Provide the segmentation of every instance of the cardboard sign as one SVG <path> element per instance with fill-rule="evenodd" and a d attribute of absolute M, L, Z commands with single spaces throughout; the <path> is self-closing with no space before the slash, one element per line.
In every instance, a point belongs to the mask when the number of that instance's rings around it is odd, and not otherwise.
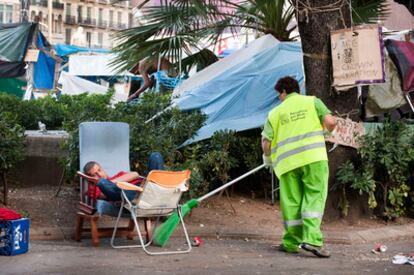
<path fill-rule="evenodd" d="M 25 56 L 24 61 L 29 62 L 37 62 L 39 54 L 39 50 L 33 49 L 28 49 Z"/>
<path fill-rule="evenodd" d="M 333 69 L 334 86 L 352 86 L 357 84 L 384 83 L 385 81 L 383 44 L 381 28 L 377 25 L 363 25 L 347 29 L 339 30 L 331 32 L 331 49 Z"/>
<path fill-rule="evenodd" d="M 324 139 L 329 142 L 351 147 L 355 148 L 359 148 L 360 144 L 358 142 L 358 138 L 365 134 L 363 123 L 359 123 L 355 122 L 348 118 L 348 119 L 337 118 L 336 134 L 333 136 L 329 136 Z"/>

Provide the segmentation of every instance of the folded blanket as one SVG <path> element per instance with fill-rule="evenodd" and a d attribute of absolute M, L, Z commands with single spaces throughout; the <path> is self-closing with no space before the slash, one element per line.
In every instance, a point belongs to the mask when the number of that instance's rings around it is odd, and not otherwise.
<path fill-rule="evenodd" d="M 12 210 L 5 208 L 0 208 L 0 222 L 4 221 L 11 220 L 21 219 L 23 217 L 20 214 Z"/>

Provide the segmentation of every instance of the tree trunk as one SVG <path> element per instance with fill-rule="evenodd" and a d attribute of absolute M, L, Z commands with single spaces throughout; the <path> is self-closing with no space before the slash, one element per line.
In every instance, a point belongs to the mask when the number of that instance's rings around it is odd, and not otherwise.
<path fill-rule="evenodd" d="M 8 186 L 6 177 L 6 173 L 1 173 L 1 177 L 3 182 L 3 204 L 6 205 L 7 205 L 8 201 L 7 202 L 8 190 Z"/>
<path fill-rule="evenodd" d="M 338 4 L 338 0 L 313 0 L 311 1 L 293 1 L 298 9 L 297 19 L 302 45 L 304 65 L 304 69 L 306 80 L 306 93 L 309 95 L 314 95 L 320 98 L 334 114 L 351 114 L 349 117 L 356 121 L 358 112 L 357 90 L 353 89 L 349 91 L 335 92 L 332 87 L 333 78 L 330 41 L 330 31 L 351 27 L 351 17 L 349 3 L 345 0 Z M 335 179 L 336 171 L 339 165 L 345 161 L 356 156 L 356 149 L 339 146 L 333 152 L 328 153 L 330 172 L 330 185 L 334 183 Z M 309 8 L 303 6 L 304 2 Z M 321 7 L 324 11 L 320 12 Z"/>

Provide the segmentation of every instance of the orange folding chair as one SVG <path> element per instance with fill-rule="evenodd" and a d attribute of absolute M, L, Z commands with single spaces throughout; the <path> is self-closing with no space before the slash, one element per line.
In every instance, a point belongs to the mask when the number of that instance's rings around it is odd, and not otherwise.
<path fill-rule="evenodd" d="M 145 243 L 138 224 L 139 219 L 155 217 L 156 221 L 154 226 L 154 230 L 159 222 L 160 217 L 165 217 L 169 216 L 176 210 L 181 213 L 180 205 L 179 203 L 182 193 L 188 191 L 191 172 L 189 170 L 179 171 L 172 171 L 152 170 L 147 177 L 143 186 L 137 186 L 124 182 L 117 183 L 117 186 L 122 189 L 122 203 L 114 229 L 110 245 L 114 248 L 123 248 L 142 247 L 145 252 L 150 255 L 161 255 L 170 254 L 187 253 L 191 251 L 191 243 L 181 214 L 179 215 L 188 248 L 185 250 L 178 250 L 155 252 L 150 251 L 146 248 L 152 243 L 152 237 Z M 133 221 L 140 241 L 138 245 L 115 245 L 115 239 L 119 221 L 124 208 L 129 212 Z M 141 192 L 134 200 L 130 201 L 125 194 L 125 190 L 133 190 Z"/>

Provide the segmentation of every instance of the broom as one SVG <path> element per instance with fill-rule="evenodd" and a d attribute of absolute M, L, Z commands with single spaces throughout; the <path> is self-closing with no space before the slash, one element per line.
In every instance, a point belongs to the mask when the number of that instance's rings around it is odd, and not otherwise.
<path fill-rule="evenodd" d="M 192 199 L 181 206 L 181 213 L 178 213 L 178 209 L 162 224 L 155 229 L 153 237 L 153 243 L 162 247 L 164 247 L 180 221 L 180 215 L 183 217 L 193 208 L 197 207 L 200 203 L 202 201 L 210 197 L 231 185 L 256 172 L 267 165 L 263 164 L 246 173 L 231 181 L 212 191 L 197 199 Z"/>

